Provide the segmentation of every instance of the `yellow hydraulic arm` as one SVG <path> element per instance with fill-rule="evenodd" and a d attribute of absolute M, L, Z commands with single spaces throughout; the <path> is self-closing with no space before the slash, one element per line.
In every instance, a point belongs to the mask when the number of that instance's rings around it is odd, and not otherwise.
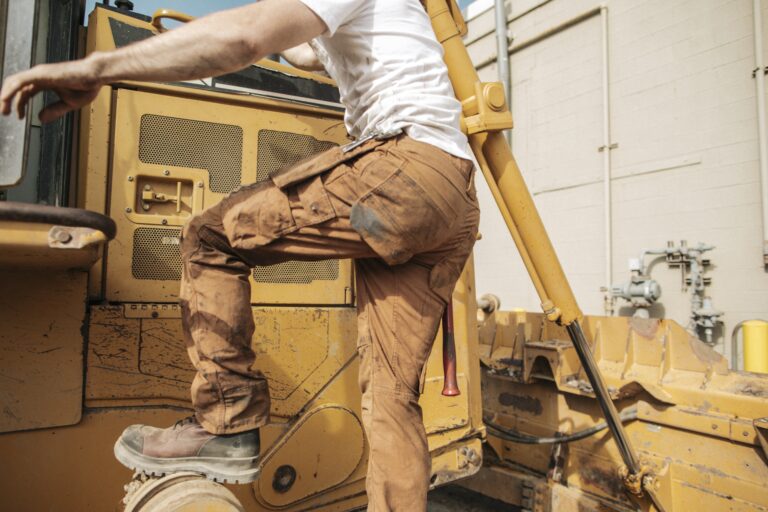
<path fill-rule="evenodd" d="M 586 373 L 622 456 L 625 466 L 619 470 L 627 489 L 638 498 L 647 495 L 657 510 L 664 510 L 655 491 L 655 477 L 639 460 L 629 441 L 580 325 L 582 314 L 519 169 L 501 130 L 512 128 L 512 118 L 507 105 L 504 91 L 500 83 L 481 83 L 461 38 L 467 30 L 455 0 L 423 0 L 438 40 L 443 46 L 449 74 L 456 96 L 462 103 L 464 128 L 474 153 L 541 300 L 541 306 L 548 319 L 565 326 Z"/>

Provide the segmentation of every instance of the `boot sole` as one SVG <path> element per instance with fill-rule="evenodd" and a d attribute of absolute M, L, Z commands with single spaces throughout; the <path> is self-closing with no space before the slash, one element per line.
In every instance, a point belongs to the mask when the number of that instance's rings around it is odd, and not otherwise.
<path fill-rule="evenodd" d="M 144 473 L 150 476 L 163 476 L 174 473 L 183 472 L 191 472 L 198 473 L 213 481 L 234 484 L 242 484 L 254 482 L 259 477 L 258 456 L 249 458 L 203 457 L 158 458 L 140 454 L 122 442 L 122 439 L 118 439 L 114 447 L 114 455 L 119 462 L 130 469 Z"/>

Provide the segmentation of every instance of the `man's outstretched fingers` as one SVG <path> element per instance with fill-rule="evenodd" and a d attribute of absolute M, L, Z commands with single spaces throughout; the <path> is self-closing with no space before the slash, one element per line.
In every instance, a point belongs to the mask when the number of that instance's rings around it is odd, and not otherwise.
<path fill-rule="evenodd" d="M 17 95 L 18 96 L 17 103 L 17 113 L 19 119 L 24 119 L 27 112 L 30 99 L 40 91 L 40 89 L 36 84 L 31 84 L 23 87 Z"/>
<path fill-rule="evenodd" d="M 8 77 L 3 84 L 2 89 L 0 92 L 0 108 L 3 115 L 9 115 L 12 110 L 12 103 L 14 98 L 22 84 L 16 76 Z"/>

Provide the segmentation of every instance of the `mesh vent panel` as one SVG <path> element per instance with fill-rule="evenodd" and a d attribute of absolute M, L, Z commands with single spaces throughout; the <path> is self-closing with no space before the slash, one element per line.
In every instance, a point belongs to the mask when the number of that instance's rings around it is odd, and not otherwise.
<path fill-rule="evenodd" d="M 257 181 L 262 181 L 266 179 L 278 170 L 296 163 L 303 159 L 337 145 L 332 142 L 320 141 L 310 136 L 287 132 L 268 130 L 260 130 L 258 140 Z M 290 284 L 307 284 L 317 280 L 325 280 L 332 281 L 338 279 L 339 273 L 339 260 L 326 260 L 313 262 L 289 261 L 270 266 L 256 267 L 253 271 L 253 277 L 256 282 L 265 283 Z"/>
<path fill-rule="evenodd" d="M 139 157 L 142 162 L 151 164 L 206 169 L 209 173 L 211 191 L 218 193 L 228 193 L 241 185 L 242 176 L 243 131 L 240 126 L 221 124 L 148 114 L 144 114 L 141 119 L 139 150 Z"/>
<path fill-rule="evenodd" d="M 211 174 L 211 191 L 227 192 L 239 186 L 241 178 L 242 132 L 240 127 L 150 115 L 142 117 L 140 148 L 140 159 L 147 163 L 185 167 L 207 168 Z M 180 229 L 138 228 L 134 233 L 133 246 L 132 273 L 134 278 L 148 280 L 180 280 L 182 266 L 179 243 Z M 278 170 L 335 145 L 331 142 L 321 141 L 308 136 L 285 132 L 263 130 L 259 132 L 257 182 L 265 179 Z M 314 262 L 289 261 L 273 265 L 257 267 L 252 271 L 253 279 L 259 283 L 288 284 L 309 284 L 317 280 L 333 281 L 339 278 L 339 260 L 326 260 Z M 226 169 L 233 169 L 235 161 L 237 165 L 236 175 Z"/>
<path fill-rule="evenodd" d="M 180 243 L 181 229 L 139 228 L 134 232 L 133 243 L 132 274 L 135 279 L 152 280 L 180 280 L 181 276 L 182 264 L 180 254 Z"/>
<path fill-rule="evenodd" d="M 258 138 L 257 182 L 265 180 L 275 172 L 283 168 L 298 162 L 303 159 L 337 145 L 332 142 L 318 140 L 310 136 L 287 132 L 268 130 L 260 130 Z"/>
<path fill-rule="evenodd" d="M 338 279 L 339 273 L 339 260 L 325 260 L 321 261 L 306 262 L 302 261 L 288 261 L 274 265 L 258 267 L 254 268 L 253 273 L 254 282 L 262 283 L 295 284 L 307 284 L 317 280 L 325 280 L 332 281 Z"/>

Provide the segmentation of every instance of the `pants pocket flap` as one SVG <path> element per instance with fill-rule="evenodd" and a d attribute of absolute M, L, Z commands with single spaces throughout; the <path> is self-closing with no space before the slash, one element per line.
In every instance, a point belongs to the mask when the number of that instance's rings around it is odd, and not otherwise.
<path fill-rule="evenodd" d="M 374 139 L 348 152 L 344 153 L 340 147 L 334 147 L 319 154 L 310 157 L 292 166 L 279 170 L 271 176 L 271 180 L 278 188 L 283 189 L 303 181 L 332 169 L 341 164 L 349 161 L 373 150 L 384 143 L 384 140 L 376 140 Z"/>

